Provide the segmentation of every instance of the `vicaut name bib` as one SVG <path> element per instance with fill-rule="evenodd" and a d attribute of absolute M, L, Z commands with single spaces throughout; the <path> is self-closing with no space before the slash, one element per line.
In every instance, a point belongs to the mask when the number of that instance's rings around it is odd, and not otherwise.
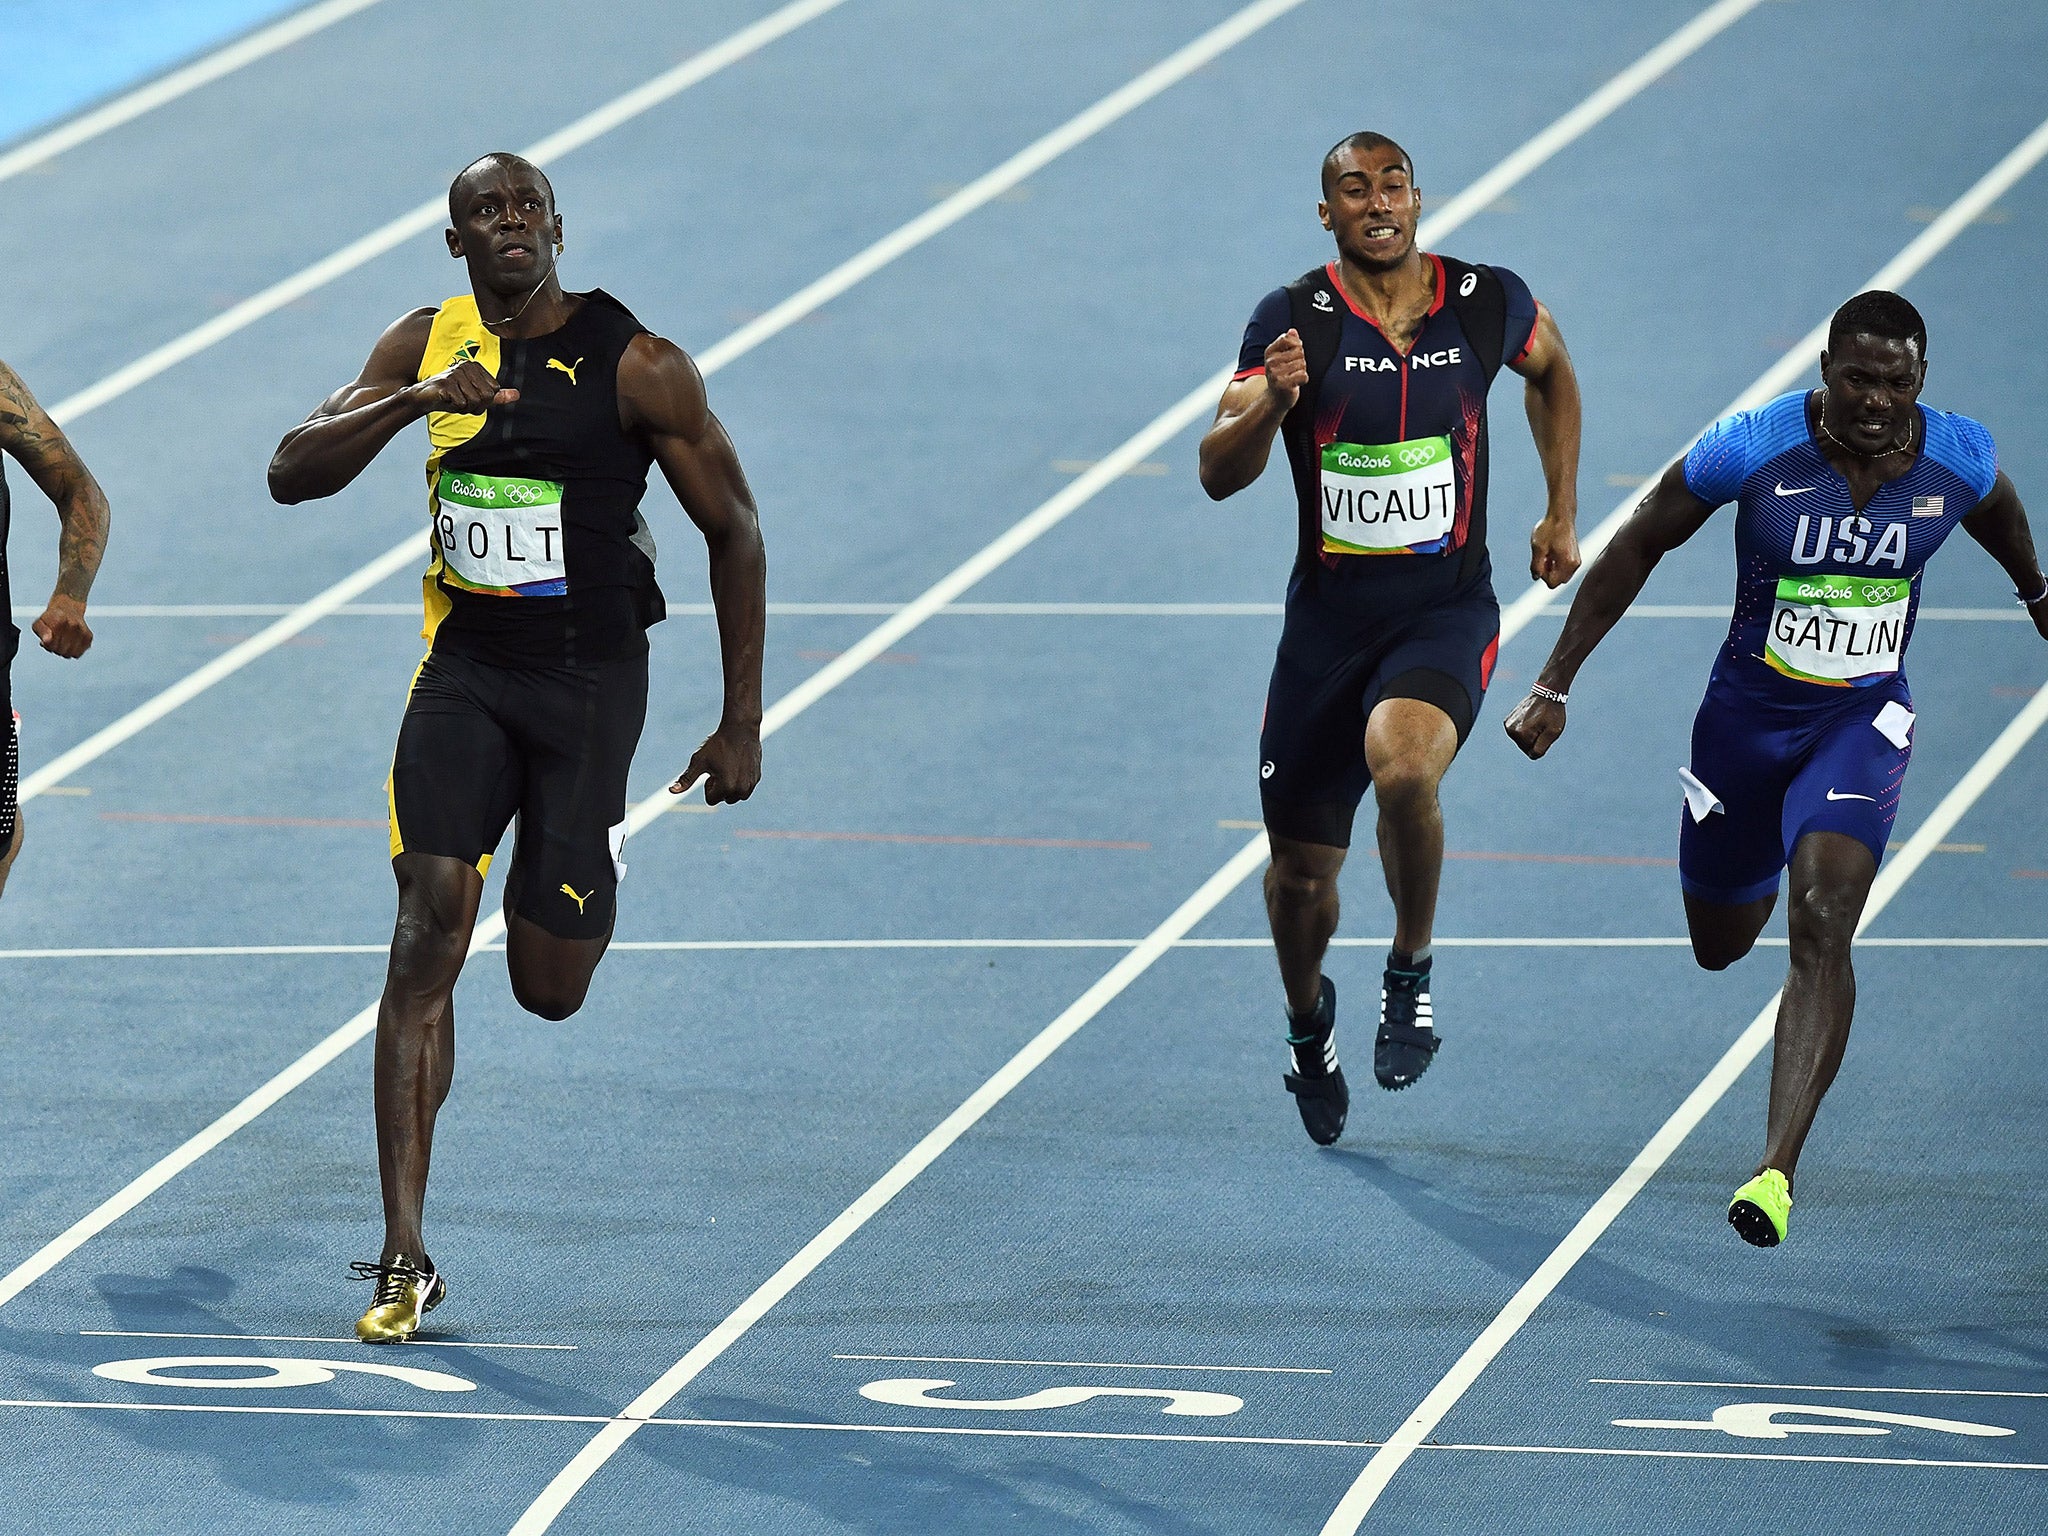
<path fill-rule="evenodd" d="M 1455 525 L 1457 499 L 1453 449 L 1449 435 L 1381 445 L 1332 442 L 1321 449 L 1322 548 L 1325 553 L 1360 555 L 1432 554 L 1447 548 Z"/>
<path fill-rule="evenodd" d="M 467 591 L 483 595 L 514 598 L 566 595 L 567 583 L 561 508 L 564 486 L 559 482 L 444 470 L 438 476 L 434 536 L 443 557 L 445 579 Z"/>
<path fill-rule="evenodd" d="M 1911 594 L 1911 579 L 1882 580 L 1859 576 L 1821 575 L 1779 579 L 1763 658 L 1774 670 L 1810 682 L 1834 687 L 1871 685 L 1899 671 Z"/>

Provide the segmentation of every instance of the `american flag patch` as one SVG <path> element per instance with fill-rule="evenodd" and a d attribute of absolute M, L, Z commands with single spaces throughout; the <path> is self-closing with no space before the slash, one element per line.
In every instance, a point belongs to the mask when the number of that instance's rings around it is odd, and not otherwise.
<path fill-rule="evenodd" d="M 1937 517 L 1943 515 L 1945 499 L 1941 494 L 1931 496 L 1918 496 L 1913 499 L 1911 506 L 1911 516 L 1916 517 Z"/>

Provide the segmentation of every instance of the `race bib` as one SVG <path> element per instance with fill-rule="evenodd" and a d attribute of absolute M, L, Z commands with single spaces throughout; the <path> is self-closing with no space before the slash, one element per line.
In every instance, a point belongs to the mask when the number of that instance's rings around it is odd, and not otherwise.
<path fill-rule="evenodd" d="M 1437 553 L 1448 547 L 1455 522 L 1457 500 L 1453 449 L 1448 435 L 1384 445 L 1333 443 L 1323 447 L 1321 464 L 1322 548 L 1325 553 L 1377 555 Z"/>
<path fill-rule="evenodd" d="M 1769 627 L 1765 661 L 1780 673 L 1827 686 L 1861 686 L 1875 683 L 1899 671 L 1911 591 L 1910 579 L 1883 580 L 1857 576 L 1825 575 L 1780 579 Z"/>
<path fill-rule="evenodd" d="M 443 469 L 438 478 L 434 537 L 443 559 L 445 579 L 454 586 L 480 594 L 504 597 L 561 596 L 567 593 L 561 508 L 563 488 L 560 482 L 484 475 Z"/>

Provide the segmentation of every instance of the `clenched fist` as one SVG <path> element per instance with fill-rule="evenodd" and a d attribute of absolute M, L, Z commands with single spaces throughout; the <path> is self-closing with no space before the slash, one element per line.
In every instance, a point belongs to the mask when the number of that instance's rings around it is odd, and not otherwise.
<path fill-rule="evenodd" d="M 1265 378 L 1268 389 L 1284 411 L 1292 409 L 1309 378 L 1304 345 L 1298 331 L 1291 328 L 1268 346 L 1264 354 Z"/>
<path fill-rule="evenodd" d="M 428 411 L 458 414 L 481 414 L 492 408 L 516 402 L 520 394 L 516 389 L 500 388 L 492 374 L 473 359 L 465 359 L 436 375 L 412 386 L 411 394 Z"/>

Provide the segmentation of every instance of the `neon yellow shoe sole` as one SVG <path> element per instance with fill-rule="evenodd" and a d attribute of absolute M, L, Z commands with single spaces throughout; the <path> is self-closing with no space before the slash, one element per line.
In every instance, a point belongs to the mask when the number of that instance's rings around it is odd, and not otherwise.
<path fill-rule="evenodd" d="M 1779 1170 L 1768 1168 L 1735 1191 L 1728 1208 L 1728 1220 L 1742 1238 L 1754 1246 L 1767 1248 L 1779 1245 L 1787 1235 L 1792 1198 L 1786 1178 Z"/>

